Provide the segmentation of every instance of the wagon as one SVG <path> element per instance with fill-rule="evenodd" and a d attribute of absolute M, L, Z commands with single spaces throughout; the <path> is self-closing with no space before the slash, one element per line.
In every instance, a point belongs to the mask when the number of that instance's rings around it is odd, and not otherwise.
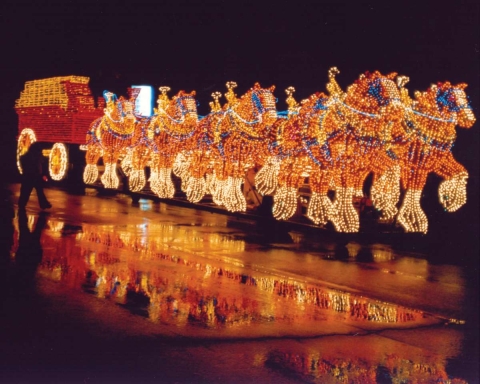
<path fill-rule="evenodd" d="M 43 154 L 48 157 L 48 166 L 51 179 L 58 181 L 65 179 L 75 171 L 80 171 L 83 166 L 80 162 L 84 156 L 80 151 L 81 147 L 85 142 L 86 133 L 92 121 L 103 115 L 105 104 L 103 97 L 94 98 L 89 86 L 89 77 L 77 76 L 63 76 L 37 80 L 27 81 L 24 88 L 15 104 L 15 109 L 18 116 L 17 165 L 20 173 L 22 173 L 19 159 L 28 149 L 33 142 L 41 142 L 44 149 Z"/>

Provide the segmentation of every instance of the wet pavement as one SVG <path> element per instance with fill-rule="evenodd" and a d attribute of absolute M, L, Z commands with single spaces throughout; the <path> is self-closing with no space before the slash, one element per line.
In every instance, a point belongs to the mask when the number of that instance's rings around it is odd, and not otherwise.
<path fill-rule="evenodd" d="M 143 199 L 134 204 L 128 195 L 102 193 L 90 187 L 78 195 L 57 188 L 45 191 L 54 208 L 42 213 L 33 194 L 25 213 L 17 210 L 19 186 L 14 183 L 2 192 L 1 272 L 0 383 L 32 382 L 67 383 L 147 382 L 372 383 L 477 383 L 478 375 L 478 264 L 472 260 L 477 255 L 436 259 L 432 253 L 443 247 L 428 247 L 428 240 L 410 236 L 419 246 L 406 248 L 403 240 L 391 242 L 362 241 L 362 236 L 341 236 L 299 225 L 290 226 L 244 215 L 230 215 Z"/>

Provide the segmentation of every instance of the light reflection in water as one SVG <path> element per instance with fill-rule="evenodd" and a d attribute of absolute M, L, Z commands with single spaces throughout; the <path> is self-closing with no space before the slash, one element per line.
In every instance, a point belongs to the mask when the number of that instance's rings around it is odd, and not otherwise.
<path fill-rule="evenodd" d="M 433 355 L 419 357 L 413 361 L 411 356 L 417 354 L 412 347 L 405 345 L 389 345 L 383 340 L 379 341 L 374 338 L 362 343 L 363 354 L 358 351 L 358 345 L 351 340 L 341 340 L 328 349 L 322 344 L 319 349 L 312 346 L 297 351 L 290 349 L 278 349 L 270 351 L 265 357 L 258 357 L 259 359 L 265 358 L 265 364 L 270 367 L 290 371 L 291 374 L 308 382 L 369 383 L 449 383 L 467 384 L 467 382 L 459 378 L 451 379 L 446 372 L 446 362 L 442 357 Z"/>
<path fill-rule="evenodd" d="M 153 323 L 172 324 L 180 328 L 199 325 L 206 328 L 219 330 L 261 323 L 271 324 L 286 323 L 293 326 L 306 327 L 332 319 L 337 322 L 384 324 L 390 329 L 397 324 L 418 325 L 427 315 L 421 312 L 289 278 L 247 269 L 233 257 L 206 258 L 202 255 L 211 252 L 226 255 L 245 252 L 245 243 L 217 233 L 208 233 L 170 224 L 144 224 L 130 228 L 88 225 L 76 229 L 50 219 L 42 235 L 43 259 L 38 271 L 41 276 L 57 282 L 69 289 L 87 292 L 122 306 L 137 315 L 146 317 Z M 315 338 L 296 343 L 294 348 L 274 348 L 257 355 L 254 364 L 281 368 L 306 381 L 334 382 L 381 382 L 382 374 L 392 382 L 433 382 L 448 382 L 445 360 L 439 355 L 420 356 L 418 348 L 384 338 L 379 342 L 375 342 L 377 336 L 363 337 L 362 349 L 353 337 L 342 339 L 335 338 L 335 344 L 328 346 L 328 340 Z M 34 226 L 35 218 L 31 215 L 28 219 L 29 229 Z M 18 226 L 15 235 L 13 254 L 18 244 Z M 466 383 L 460 379 L 455 379 L 457 383 Z"/>
<path fill-rule="evenodd" d="M 45 254 L 40 268 L 42 275 L 95 294 L 98 298 L 105 298 L 121 304 L 134 313 L 147 317 L 152 321 L 170 322 L 178 326 L 189 324 L 202 324 L 208 327 L 223 327 L 245 325 L 254 322 L 305 322 L 320 321 L 332 316 L 338 321 L 347 321 L 396 324 L 422 321 L 428 316 L 422 312 L 356 295 L 302 282 L 288 277 L 280 277 L 247 269 L 237 260 L 228 256 L 215 259 L 201 257 L 211 252 L 221 255 L 231 255 L 245 251 L 244 240 L 234 240 L 222 234 L 198 231 L 193 227 L 185 227 L 162 223 L 148 223 L 129 228 L 118 228 L 114 226 L 98 226 L 86 224 L 75 233 L 65 231 L 61 223 L 50 221 L 48 235 L 42 237 L 43 246 L 57 250 Z M 63 233 L 62 240 L 57 240 Z"/>

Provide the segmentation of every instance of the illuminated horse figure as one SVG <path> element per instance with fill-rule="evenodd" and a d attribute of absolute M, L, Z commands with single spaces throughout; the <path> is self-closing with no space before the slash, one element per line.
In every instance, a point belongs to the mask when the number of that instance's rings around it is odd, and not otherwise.
<path fill-rule="evenodd" d="M 468 103 L 464 90 L 467 85 L 462 83 L 455 86 L 447 82 L 432 85 L 426 92 L 415 92 L 415 100 L 409 99 L 407 90 L 403 87 L 402 95 L 408 111 L 405 125 L 409 131 L 408 142 L 408 149 L 401 158 L 401 182 L 406 191 L 403 201 L 398 214 L 397 220 L 407 232 L 427 232 L 428 228 L 427 218 L 420 205 L 421 194 L 424 187 L 429 173 L 433 172 L 446 179 L 439 185 L 439 200 L 447 211 L 454 212 L 466 203 L 466 186 L 468 175 L 467 170 L 454 159 L 451 149 L 456 138 L 455 125 L 465 128 L 470 128 L 476 120 L 472 110 Z"/>
<path fill-rule="evenodd" d="M 379 72 L 362 74 L 357 82 L 344 93 L 334 79 L 339 70 L 333 67 L 329 72 L 329 82 L 327 86 L 330 96 L 318 93 L 303 101 L 297 115 L 293 114 L 287 121 L 278 123 L 277 141 L 273 146 L 282 158 L 278 178 L 279 187 L 274 197 L 274 216 L 279 219 L 287 219 L 295 213 L 297 207 L 298 189 L 303 183 L 305 177 L 309 176 L 312 193 L 306 214 L 315 224 L 325 224 L 330 219 L 338 232 L 357 232 L 359 228 L 359 216 L 352 202 L 355 192 L 362 189 L 364 181 L 369 172 L 374 172 L 382 175 L 390 172 L 397 176 L 397 189 L 399 189 L 399 172 L 391 170 L 398 166 L 393 153 L 387 153 L 384 146 L 386 140 L 391 141 L 391 131 L 401 128 L 402 108 L 399 91 L 392 79 L 396 74 L 382 76 Z M 390 198 L 381 195 L 377 200 L 383 203 L 385 208 L 396 213 L 395 205 L 398 200 L 393 192 L 389 194 Z M 328 189 L 335 189 L 335 200 L 333 204 L 327 195 Z M 385 183 L 379 183 L 378 191 L 382 191 L 381 187 L 386 188 Z"/>
<path fill-rule="evenodd" d="M 227 103 L 224 107 L 224 116 L 212 127 L 216 144 L 212 148 L 217 161 L 214 161 L 214 174 L 216 181 L 213 199 L 233 212 L 246 210 L 246 200 L 241 189 L 247 170 L 263 162 L 263 151 L 259 150 L 266 137 L 266 129 L 277 120 L 276 105 L 276 100 L 273 94 L 275 87 L 262 88 L 258 82 L 244 94 L 241 98 L 237 98 L 233 90 L 236 86 L 234 82 L 227 83 L 228 91 L 225 95 Z"/>
<path fill-rule="evenodd" d="M 119 180 L 116 171 L 116 167 L 119 157 L 123 155 L 130 144 L 135 131 L 137 119 L 134 113 L 135 100 L 140 90 L 138 89 L 128 88 L 129 98 L 128 100 L 121 97 L 117 100 L 116 95 L 107 91 L 104 92 L 104 97 L 106 101 L 106 107 L 104 110 L 104 116 L 95 120 L 91 125 L 87 137 L 86 165 L 83 176 L 85 183 L 90 184 L 94 183 L 98 177 L 98 171 L 97 164 L 100 157 L 103 157 L 105 169 L 103 174 L 101 180 L 105 188 L 117 188 L 119 184 Z"/>
<path fill-rule="evenodd" d="M 263 194 L 274 194 L 273 216 L 280 220 L 287 220 L 294 215 L 297 209 L 298 201 L 298 190 L 303 184 L 306 177 L 310 177 L 310 185 L 312 189 L 312 196 L 307 215 L 317 224 L 325 224 L 333 215 L 333 205 L 327 194 L 331 182 L 333 163 L 331 147 L 327 141 L 328 136 L 334 141 L 341 137 L 336 131 L 338 126 L 342 126 L 335 120 L 339 117 L 329 110 L 329 99 L 324 93 L 317 93 L 302 101 L 300 106 L 293 97 L 294 87 L 289 87 L 286 91 L 287 95 L 288 115 L 277 120 L 270 129 L 269 150 L 270 156 L 257 174 L 255 180 L 257 190 Z M 317 205 L 314 213 L 313 205 Z"/>
<path fill-rule="evenodd" d="M 185 193 L 188 200 L 195 203 L 200 201 L 206 193 L 210 193 L 214 196 L 215 190 L 214 185 L 215 181 L 213 177 L 213 168 L 214 160 L 220 161 L 219 157 L 214 158 L 214 151 L 210 150 L 212 145 L 218 145 L 220 139 L 219 135 L 215 136 L 211 127 L 216 127 L 218 122 L 225 116 L 219 101 L 221 94 L 220 92 L 215 92 L 211 94 L 215 101 L 210 102 L 211 112 L 206 116 L 198 121 L 196 130 L 191 137 L 186 143 L 186 149 L 178 155 L 175 162 L 173 171 L 182 181 L 182 188 Z"/>
<path fill-rule="evenodd" d="M 278 176 L 281 168 L 282 158 L 289 156 L 293 156 L 286 147 L 282 146 L 283 141 L 282 136 L 286 125 L 295 125 L 291 118 L 298 114 L 299 109 L 299 105 L 293 96 L 295 88 L 291 86 L 286 89 L 288 110 L 287 116 L 281 113 L 277 114 L 277 119 L 272 126 L 268 129 L 267 137 L 263 145 L 267 147 L 262 150 L 266 155 L 261 168 L 255 176 L 255 186 L 258 192 L 263 195 L 272 195 L 276 192 L 278 185 Z M 287 213 L 289 218 L 293 213 L 291 215 Z"/>
<path fill-rule="evenodd" d="M 228 91 L 225 95 L 227 102 L 220 111 L 218 101 L 218 95 L 214 96 L 215 100 L 212 104 L 212 112 L 200 122 L 196 138 L 197 147 L 205 147 L 207 157 L 196 156 L 190 168 L 191 177 L 189 183 L 198 183 L 198 179 L 204 177 L 209 171 L 205 165 L 210 164 L 212 171 L 208 186 L 214 202 L 218 205 L 223 205 L 231 212 L 246 211 L 246 201 L 241 188 L 247 170 L 263 161 L 263 153 L 258 149 L 266 137 L 266 127 L 270 126 L 276 119 L 275 97 L 273 96 L 274 86 L 267 88 L 263 88 L 257 83 L 238 99 L 233 89 L 238 85 L 234 82 L 227 82 Z M 195 168 L 201 170 L 201 172 L 195 172 Z"/>
<path fill-rule="evenodd" d="M 363 196 L 362 188 L 368 174 L 373 172 L 374 182 L 371 191 L 371 198 L 376 208 L 382 211 L 384 220 L 392 219 L 397 212 L 396 206 L 400 195 L 400 177 L 399 158 L 403 149 L 402 145 L 405 133 L 402 123 L 405 112 L 405 108 L 401 101 L 400 92 L 394 80 L 397 74 L 393 73 L 382 75 L 379 71 L 363 73 L 352 85 L 348 87 L 347 91 L 335 105 L 337 112 L 345 116 L 346 124 L 345 151 L 341 157 L 341 163 L 338 168 L 340 179 L 340 184 L 335 180 L 336 188 L 335 204 L 338 211 L 338 217 L 334 223 L 337 230 L 344 232 L 357 232 L 359 228 L 359 218 L 358 213 L 353 205 L 353 196 Z M 333 86 L 334 78 L 330 77 L 330 88 L 336 90 L 338 96 L 341 91 L 339 87 Z"/>
<path fill-rule="evenodd" d="M 121 166 L 124 173 L 128 178 L 128 182 L 129 190 L 133 192 L 139 192 L 145 187 L 146 183 L 145 169 L 150 160 L 150 144 L 147 131 L 149 125 L 151 121 L 150 117 L 137 116 L 137 124 L 129 147 L 126 148 L 126 152 L 121 162 Z"/>
<path fill-rule="evenodd" d="M 181 91 L 170 100 L 167 95 L 170 87 L 160 87 L 161 94 L 157 101 L 159 107 L 155 109 L 155 113 L 148 125 L 147 130 L 148 145 L 150 146 L 150 151 L 151 175 L 149 180 L 151 190 L 158 196 L 162 198 L 173 198 L 175 190 L 171 177 L 172 170 L 175 161 L 178 155 L 186 151 L 190 139 L 195 132 L 198 120 L 197 105 L 195 98 L 195 91 L 188 93 Z"/>

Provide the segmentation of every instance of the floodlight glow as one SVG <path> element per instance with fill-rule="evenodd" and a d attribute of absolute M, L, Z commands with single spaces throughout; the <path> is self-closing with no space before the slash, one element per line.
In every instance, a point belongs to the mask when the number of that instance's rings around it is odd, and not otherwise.
<path fill-rule="evenodd" d="M 136 114 L 146 117 L 150 117 L 152 115 L 153 105 L 153 89 L 151 86 L 139 85 L 133 85 L 132 88 L 137 88 L 141 89 L 141 90 L 136 100 L 135 105 L 135 110 Z"/>

